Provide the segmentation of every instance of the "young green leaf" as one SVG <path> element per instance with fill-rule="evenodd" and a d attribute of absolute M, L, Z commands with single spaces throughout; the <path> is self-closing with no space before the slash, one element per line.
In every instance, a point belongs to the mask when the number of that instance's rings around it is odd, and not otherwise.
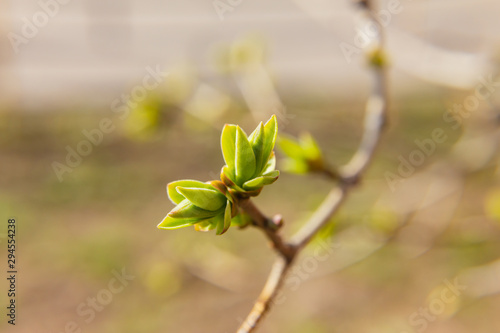
<path fill-rule="evenodd" d="M 189 200 L 185 199 L 171 211 L 168 215 L 174 218 L 196 218 L 201 219 L 208 218 L 214 216 L 216 212 L 206 210 L 198 207 L 191 203 Z"/>
<path fill-rule="evenodd" d="M 226 124 L 223 129 L 221 137 L 221 147 L 223 154 L 224 159 L 226 164 L 233 173 L 235 169 L 236 147 L 236 138 L 237 126 L 228 124 Z"/>
<path fill-rule="evenodd" d="M 177 229 L 190 226 L 191 225 L 195 223 L 196 223 L 196 219 L 186 219 L 174 218 L 168 215 L 167 215 L 157 227 L 160 229 L 170 230 Z"/>
<path fill-rule="evenodd" d="M 252 177 L 254 173 L 256 168 L 255 155 L 246 135 L 242 129 L 237 125 L 236 136 L 236 147 L 235 170 L 235 176 L 237 184 L 239 185 Z"/>
<path fill-rule="evenodd" d="M 244 189 L 249 191 L 254 190 L 273 183 L 277 180 L 279 175 L 279 171 L 274 171 L 270 173 L 269 172 L 268 176 L 261 176 L 253 179 L 244 183 L 243 186 Z"/>
<path fill-rule="evenodd" d="M 263 157 L 259 165 L 255 166 L 259 172 L 264 169 L 273 150 L 275 144 L 278 131 L 277 120 L 274 114 L 264 126 L 264 140 L 262 152 Z"/>
<path fill-rule="evenodd" d="M 194 225 L 195 230 L 200 231 L 208 231 L 217 228 L 220 223 L 223 223 L 224 215 L 221 213 L 218 214 L 208 219 L 205 219 Z"/>
<path fill-rule="evenodd" d="M 188 200 L 196 206 L 203 209 L 211 211 L 216 211 L 222 207 L 226 201 L 226 197 L 218 191 L 211 189 L 196 188 L 188 187 L 183 187 L 179 186 L 175 189 Z"/>
<path fill-rule="evenodd" d="M 263 156 L 264 150 L 263 152 L 265 139 L 264 136 L 264 126 L 262 122 L 260 122 L 260 123 L 254 131 L 249 137 L 249 141 L 251 145 L 255 156 L 256 166 L 255 175 L 258 175 L 261 170 L 259 168 L 262 164 L 263 159 L 266 158 Z"/>
<path fill-rule="evenodd" d="M 214 229 L 214 227 L 211 222 L 203 221 L 195 224 L 194 223 L 194 227 L 196 231 L 207 232 L 213 229 Z"/>
<path fill-rule="evenodd" d="M 210 184 L 209 184 L 194 180 L 178 180 L 180 181 L 175 181 L 168 184 L 167 187 L 167 192 L 170 200 L 176 205 L 182 202 L 182 201 L 186 198 L 176 191 L 176 187 L 180 186 L 183 187 L 193 187 L 198 188 L 213 189 Z"/>
<path fill-rule="evenodd" d="M 194 224 L 195 230 L 200 231 L 204 231 L 204 232 L 212 230 L 216 228 L 218 224 L 218 223 L 221 219 L 222 215 L 220 214 L 211 218 L 203 220 L 201 222 Z"/>
<path fill-rule="evenodd" d="M 276 159 L 274 151 L 271 154 L 271 155 L 265 166 L 264 170 L 261 172 L 266 173 L 267 173 L 271 171 L 274 171 L 276 166 Z"/>
<path fill-rule="evenodd" d="M 228 187 L 233 188 L 239 191 L 242 190 L 238 185 L 236 185 L 234 178 L 231 178 L 230 171 L 228 166 L 224 166 L 221 171 L 221 179 L 224 184 Z"/>
<path fill-rule="evenodd" d="M 218 222 L 216 233 L 218 235 L 220 235 L 226 232 L 229 228 L 231 224 L 231 213 L 232 207 L 231 209 L 231 204 L 228 200 L 227 203 L 224 214 L 222 220 Z"/>
<path fill-rule="evenodd" d="M 279 178 L 280 172 L 279 170 L 272 170 L 274 171 L 270 171 L 263 174 L 264 177 L 269 177 L 276 178 L 277 180 L 278 176 Z"/>

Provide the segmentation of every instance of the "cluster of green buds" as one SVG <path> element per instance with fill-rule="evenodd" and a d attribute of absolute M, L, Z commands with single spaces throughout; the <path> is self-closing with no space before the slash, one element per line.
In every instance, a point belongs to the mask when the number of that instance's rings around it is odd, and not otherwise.
<path fill-rule="evenodd" d="M 276 159 L 273 151 L 278 131 L 276 117 L 272 116 L 271 118 L 265 125 L 261 122 L 248 138 L 245 133 L 239 126 L 233 125 L 225 125 L 221 138 L 221 147 L 226 165 L 222 168 L 221 177 L 222 182 L 228 187 L 230 193 L 233 193 L 236 198 L 243 198 L 258 195 L 264 186 L 274 183 L 279 178 L 279 171 L 275 170 Z"/>
<path fill-rule="evenodd" d="M 303 174 L 313 172 L 323 172 L 325 169 L 325 163 L 322 152 L 317 143 L 310 133 L 302 133 L 298 139 L 286 136 L 280 135 L 278 142 L 279 147 L 286 157 L 283 161 L 284 168 L 287 172 L 299 174 Z"/>
<path fill-rule="evenodd" d="M 259 194 L 264 186 L 275 182 L 279 176 L 279 171 L 275 170 L 275 157 L 273 151 L 277 135 L 277 118 L 273 116 L 265 125 L 261 122 L 249 137 L 245 133 L 238 125 L 225 125 L 221 138 L 221 147 L 226 165 L 222 168 L 221 181 L 215 180 L 206 183 L 194 180 L 181 180 L 167 184 L 167 192 L 170 199 L 177 206 L 171 210 L 157 227 L 161 229 L 177 229 L 193 225 L 197 231 L 206 231 L 214 229 L 219 236 L 228 230 L 231 225 L 242 227 L 250 223 L 250 218 L 238 210 L 238 201 Z"/>

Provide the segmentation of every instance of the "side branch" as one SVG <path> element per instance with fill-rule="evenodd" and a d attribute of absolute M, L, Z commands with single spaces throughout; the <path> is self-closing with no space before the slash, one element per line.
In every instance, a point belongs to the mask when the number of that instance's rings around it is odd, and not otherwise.
<path fill-rule="evenodd" d="M 364 131 L 360 146 L 354 155 L 348 163 L 340 169 L 339 185 L 332 189 L 319 208 L 315 213 L 296 234 L 292 237 L 291 244 L 300 249 L 307 245 L 314 236 L 331 218 L 342 204 L 350 189 L 357 185 L 364 172 L 371 162 L 374 154 L 379 144 L 382 133 L 386 123 L 387 115 L 387 102 L 386 77 L 384 68 L 374 68 L 374 75 L 375 82 L 373 94 L 369 98 L 366 105 L 366 112 L 364 124 Z"/>
<path fill-rule="evenodd" d="M 334 179 L 338 179 L 339 184 L 331 190 L 318 209 L 299 231 L 292 238 L 290 243 L 286 243 L 277 232 L 277 228 L 273 228 L 272 220 L 263 215 L 253 204 L 249 199 L 242 200 L 239 204 L 242 209 L 252 217 L 255 226 L 261 229 L 271 241 L 276 251 L 280 254 L 275 263 L 264 288 L 250 313 L 236 333 L 249 333 L 254 332 L 257 326 L 270 309 L 277 294 L 285 279 L 287 273 L 298 253 L 312 240 L 319 230 L 325 226 L 341 206 L 350 190 L 359 183 L 360 179 L 371 162 L 380 141 L 381 136 L 386 124 L 388 111 L 387 75 L 384 63 L 380 64 L 372 63 L 374 81 L 372 94 L 368 99 L 366 106 L 363 135 L 359 147 L 349 162 L 339 170 L 338 176 L 335 172 L 326 175 Z M 374 12 L 372 0 L 358 0 L 371 22 L 378 27 L 377 52 L 383 56 L 384 37 L 382 26 Z"/>
<path fill-rule="evenodd" d="M 299 249 L 307 245 L 314 236 L 331 218 L 341 205 L 350 189 L 358 184 L 364 172 L 372 161 L 375 151 L 379 145 L 383 130 L 386 126 L 388 115 L 388 91 L 387 74 L 385 65 L 379 66 L 372 64 L 373 80 L 373 91 L 366 104 L 364 124 L 364 130 L 360 145 L 351 160 L 339 170 L 339 179 L 340 183 L 337 188 L 333 188 L 325 199 L 318 210 L 292 238 L 291 243 Z M 377 17 L 373 14 L 372 1 L 364 0 L 361 3 L 366 10 L 368 17 L 378 28 L 378 52 L 383 55 L 383 48 L 385 40 L 381 23 L 379 22 Z"/>

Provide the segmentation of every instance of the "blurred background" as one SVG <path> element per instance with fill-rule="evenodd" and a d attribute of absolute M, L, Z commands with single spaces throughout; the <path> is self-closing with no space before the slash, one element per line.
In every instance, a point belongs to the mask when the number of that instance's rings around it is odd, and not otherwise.
<path fill-rule="evenodd" d="M 348 161 L 356 149 L 362 133 L 364 106 L 373 82 L 364 56 L 372 41 L 361 11 L 350 1 L 303 0 L 249 1 L 221 1 L 1 0 L 0 5 L 0 191 L 2 273 L 7 270 L 7 218 L 17 219 L 17 326 L 7 325 L 8 283 L 1 277 L 1 332 L 184 332 L 233 332 L 251 308 L 267 276 L 275 256 L 258 230 L 232 228 L 223 236 L 186 229 L 165 232 L 155 227 L 172 207 L 165 192 L 166 183 L 180 179 L 216 180 L 223 164 L 218 140 L 224 123 L 238 123 L 249 133 L 258 122 L 277 114 L 281 133 L 296 135 L 309 130 L 317 140 L 330 164 L 339 166 Z M 499 169 L 500 79 L 498 73 L 500 54 L 500 3 L 493 0 L 381 0 L 375 2 L 386 32 L 390 62 L 391 126 L 366 177 L 340 211 L 299 258 L 281 297 L 259 331 L 300 333 L 361 332 L 383 333 L 500 331 L 500 173 Z M 318 175 L 283 174 L 254 201 L 269 215 L 283 213 L 285 224 L 283 232 L 288 237 L 304 223 L 334 184 Z"/>

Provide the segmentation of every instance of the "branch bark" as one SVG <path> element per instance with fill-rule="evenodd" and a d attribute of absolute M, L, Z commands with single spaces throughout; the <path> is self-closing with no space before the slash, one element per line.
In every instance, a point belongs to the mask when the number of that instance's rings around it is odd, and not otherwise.
<path fill-rule="evenodd" d="M 273 247 L 287 262 L 291 262 L 295 256 L 297 250 L 292 246 L 284 241 L 280 234 L 278 232 L 279 226 L 276 225 L 273 220 L 264 215 L 253 203 L 251 199 L 247 198 L 242 200 L 238 203 L 240 208 L 244 211 L 252 218 L 254 225 L 263 231 L 267 237 L 271 242 Z"/>
<path fill-rule="evenodd" d="M 333 188 L 313 215 L 291 239 L 289 243 L 285 242 L 276 229 L 270 227 L 269 221 L 272 221 L 259 211 L 248 198 L 240 203 L 240 207 L 252 217 L 255 226 L 263 230 L 272 243 L 279 255 L 274 264 L 265 286 L 247 318 L 236 333 L 250 333 L 255 331 L 258 325 L 271 308 L 274 300 L 285 279 L 287 272 L 300 252 L 329 221 L 342 205 L 351 189 L 358 184 L 372 160 L 387 122 L 388 106 L 387 75 L 385 66 L 372 66 L 374 83 L 372 94 L 368 99 L 366 105 L 363 135 L 359 147 L 349 162 L 339 170 L 338 175 L 332 173 L 338 180 L 338 185 Z M 363 0 L 360 3 L 371 21 L 378 27 L 378 51 L 382 54 L 385 41 L 382 26 L 374 12 L 373 1 Z"/>
<path fill-rule="evenodd" d="M 269 311 L 272 305 L 274 300 L 282 285 L 287 272 L 293 263 L 287 260 L 281 256 L 276 259 L 266 283 L 262 291 L 249 314 L 236 333 L 245 333 L 254 332 L 258 325 Z"/>

